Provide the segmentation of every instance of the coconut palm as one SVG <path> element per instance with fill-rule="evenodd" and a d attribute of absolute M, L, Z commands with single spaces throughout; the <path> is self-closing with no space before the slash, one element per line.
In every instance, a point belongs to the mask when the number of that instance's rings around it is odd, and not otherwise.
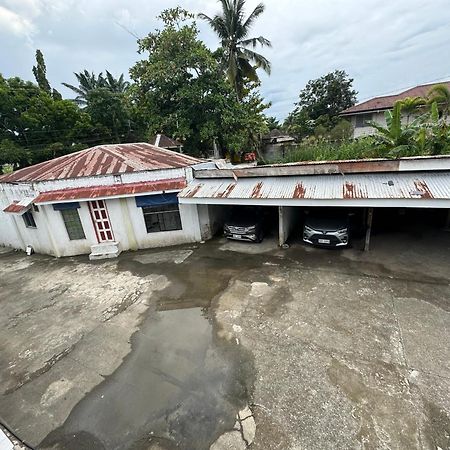
<path fill-rule="evenodd" d="M 244 10 L 245 0 L 219 0 L 223 11 L 212 18 L 204 14 L 199 14 L 200 18 L 208 22 L 221 41 L 224 67 L 229 80 L 236 92 L 239 99 L 242 99 L 244 92 L 244 84 L 246 80 L 253 81 L 259 80 L 256 70 L 261 67 L 267 74 L 270 74 L 271 68 L 270 62 L 262 55 L 252 50 L 259 45 L 271 47 L 271 42 L 262 36 L 252 38 L 248 37 L 252 26 L 258 17 L 264 12 L 265 8 L 263 3 L 258 4 L 246 19 Z"/>
<path fill-rule="evenodd" d="M 406 113 L 406 124 L 409 125 L 411 116 L 418 112 L 420 108 L 427 104 L 427 101 L 423 97 L 417 96 L 415 97 L 408 97 L 403 99 L 399 101 L 401 103 L 402 109 L 401 107 L 402 113 Z"/>
<path fill-rule="evenodd" d="M 79 84 L 78 87 L 67 83 L 61 83 L 66 87 L 70 89 L 78 95 L 72 100 L 81 106 L 86 106 L 87 104 L 89 93 L 94 90 L 100 88 L 105 88 L 116 93 L 124 93 L 129 86 L 129 82 L 125 81 L 122 73 L 118 79 L 114 78 L 109 71 L 106 71 L 106 79 L 101 71 L 98 76 L 85 70 L 82 72 L 74 74 Z"/>
<path fill-rule="evenodd" d="M 444 119 L 447 119 L 450 111 L 450 91 L 446 84 L 439 84 L 432 87 L 429 92 L 428 96 L 430 104 L 436 102 L 439 108 L 442 113 Z"/>
<path fill-rule="evenodd" d="M 114 78 L 114 77 L 110 72 L 106 70 L 106 77 L 104 80 L 104 87 L 108 88 L 111 92 L 119 93 L 123 93 L 129 88 L 130 84 L 129 82 L 124 80 L 124 76 L 122 73 L 119 78 Z"/>

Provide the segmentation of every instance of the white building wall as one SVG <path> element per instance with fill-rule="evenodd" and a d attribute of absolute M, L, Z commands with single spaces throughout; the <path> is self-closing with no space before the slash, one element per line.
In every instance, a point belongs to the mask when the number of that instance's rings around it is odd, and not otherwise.
<path fill-rule="evenodd" d="M 188 182 L 193 179 L 192 168 L 185 168 L 131 173 L 118 176 L 104 176 L 21 184 L 0 184 L 0 245 L 24 250 L 27 245 L 32 245 L 36 252 L 58 256 L 70 256 L 91 253 L 91 246 L 98 243 L 87 200 L 81 202 L 78 211 L 86 239 L 70 240 L 60 211 L 54 211 L 52 204 L 38 205 L 39 212 L 32 211 L 36 223 L 37 229 L 27 228 L 21 216 L 2 212 L 8 205 L 25 197 L 35 197 L 41 192 L 70 188 L 150 181 L 185 177 Z M 138 208 L 134 197 L 105 199 L 115 240 L 120 243 L 121 250 L 134 250 L 141 248 L 161 247 L 199 241 L 202 240 L 201 228 L 209 227 L 207 215 L 200 219 L 197 210 L 197 205 L 179 205 L 182 230 L 154 233 L 147 233 L 142 208 Z"/>
<path fill-rule="evenodd" d="M 77 209 L 86 239 L 74 240 L 70 240 L 60 211 L 55 211 L 52 205 L 42 205 L 39 207 L 48 219 L 50 242 L 53 252 L 49 251 L 41 251 L 35 250 L 41 253 L 49 253 L 59 257 L 66 256 L 71 256 L 83 254 L 89 254 L 91 245 L 97 244 L 97 240 L 90 214 L 87 202 L 80 202 L 80 208 Z"/>
<path fill-rule="evenodd" d="M 350 120 L 354 130 L 353 137 L 356 138 L 371 135 L 375 133 L 375 128 L 368 126 L 360 127 L 356 127 L 356 115 L 351 116 Z M 376 112 L 372 114 L 372 120 L 380 125 L 385 126 L 386 124 L 384 113 L 384 111 L 380 112 Z"/>

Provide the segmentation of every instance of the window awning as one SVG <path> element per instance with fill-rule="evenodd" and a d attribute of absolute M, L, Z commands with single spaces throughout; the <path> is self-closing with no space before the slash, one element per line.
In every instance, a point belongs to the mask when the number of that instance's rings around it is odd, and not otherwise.
<path fill-rule="evenodd" d="M 136 203 L 137 207 L 159 206 L 171 204 L 177 204 L 178 202 L 177 193 L 167 193 L 169 194 L 164 194 L 148 195 L 136 197 Z"/>
<path fill-rule="evenodd" d="M 23 214 L 28 210 L 29 210 L 35 198 L 31 197 L 26 197 L 20 201 L 16 201 L 7 206 L 3 211 L 3 212 L 8 213 L 21 215 Z"/>
<path fill-rule="evenodd" d="M 99 199 L 115 197 L 124 197 L 154 192 L 161 192 L 179 190 L 183 189 L 186 185 L 185 177 L 170 179 L 130 183 L 122 183 L 113 185 L 73 188 L 54 191 L 42 192 L 38 196 L 33 202 L 38 204 L 71 202 L 75 200 L 80 201 L 82 200 L 87 201 L 93 199 Z"/>

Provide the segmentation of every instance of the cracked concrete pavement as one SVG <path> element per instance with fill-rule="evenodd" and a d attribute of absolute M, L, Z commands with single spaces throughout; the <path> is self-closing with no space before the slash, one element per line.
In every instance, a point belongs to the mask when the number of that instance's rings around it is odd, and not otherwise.
<path fill-rule="evenodd" d="M 330 449 L 335 448 L 450 449 L 450 234 L 441 233 L 420 238 L 406 234 L 375 237 L 368 255 L 355 250 L 332 252 L 295 245 L 285 251 L 267 243 L 263 246 L 217 240 L 202 245 L 124 254 L 117 260 L 91 264 L 83 257 L 59 260 L 36 255 L 29 258 L 13 252 L 0 253 L 0 387 L 0 415 L 19 436 L 44 449 L 172 449 Z"/>

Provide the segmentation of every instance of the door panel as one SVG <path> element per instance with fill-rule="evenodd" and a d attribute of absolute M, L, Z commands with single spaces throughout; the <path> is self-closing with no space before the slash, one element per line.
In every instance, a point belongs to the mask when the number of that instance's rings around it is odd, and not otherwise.
<path fill-rule="evenodd" d="M 92 219 L 96 233 L 97 239 L 99 243 L 103 242 L 114 241 L 114 236 L 105 202 L 102 200 L 98 200 L 96 201 L 90 201 L 89 206 L 91 214 Z"/>

